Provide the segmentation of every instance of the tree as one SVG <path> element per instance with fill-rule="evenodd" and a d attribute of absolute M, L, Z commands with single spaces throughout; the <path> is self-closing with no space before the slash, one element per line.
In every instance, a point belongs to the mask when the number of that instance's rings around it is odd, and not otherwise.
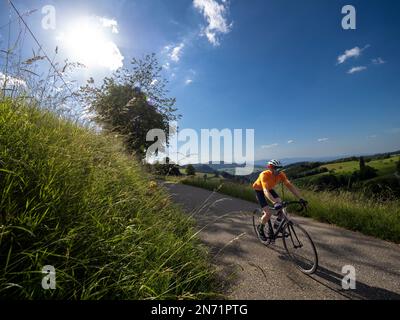
<path fill-rule="evenodd" d="M 358 172 L 354 172 L 353 177 L 354 179 L 359 180 L 366 180 L 371 179 L 377 176 L 377 169 L 374 168 L 366 165 L 363 157 L 360 157 L 359 162 L 360 169 Z"/>
<path fill-rule="evenodd" d="M 363 170 L 361 170 L 353 172 L 352 176 L 354 180 L 359 181 L 361 181 L 371 179 L 377 177 L 377 169 L 374 168 L 369 166 L 365 166 Z"/>
<path fill-rule="evenodd" d="M 195 169 L 193 165 L 191 164 L 189 164 L 186 168 L 186 174 L 189 176 L 194 176 L 195 174 Z"/>
<path fill-rule="evenodd" d="M 119 69 L 110 77 L 106 77 L 100 87 L 96 87 L 93 79 L 88 80 L 86 87 L 82 87 L 80 96 L 84 103 L 89 105 L 88 110 L 94 114 L 93 120 L 106 131 L 121 134 L 125 139 L 126 146 L 129 151 L 134 151 L 143 156 L 148 148 L 155 141 L 146 141 L 146 135 L 150 129 L 160 129 L 164 131 L 168 142 L 169 122 L 177 120 L 180 116 L 176 114 L 175 99 L 167 96 L 166 86 L 168 82 L 162 75 L 162 70 L 154 54 L 147 56 L 143 59 L 133 59 L 131 63 L 131 69 Z"/>
<path fill-rule="evenodd" d="M 363 157 L 360 157 L 359 162 L 360 171 L 363 171 L 365 168 L 365 162 Z"/>

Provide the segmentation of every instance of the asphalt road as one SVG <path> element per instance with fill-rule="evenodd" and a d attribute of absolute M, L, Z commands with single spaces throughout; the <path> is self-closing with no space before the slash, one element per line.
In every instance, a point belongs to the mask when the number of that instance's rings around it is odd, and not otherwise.
<path fill-rule="evenodd" d="M 277 240 L 275 245 L 266 247 L 259 242 L 254 233 L 252 222 L 252 213 L 257 204 L 198 188 L 179 184 L 166 183 L 165 185 L 174 201 L 181 204 L 187 213 L 195 217 L 201 230 L 200 238 L 210 249 L 211 256 L 221 278 L 226 280 L 223 289 L 229 299 L 400 299 L 400 245 L 384 241 L 331 225 L 320 223 L 308 218 L 293 216 L 291 217 L 304 226 L 314 240 L 319 256 L 319 267 L 316 273 L 310 276 L 304 274 L 293 265 L 288 259 L 281 240 Z M 347 265 L 354 266 L 356 273 L 356 289 L 343 290 L 341 281 L 345 275 L 341 269 Z"/>

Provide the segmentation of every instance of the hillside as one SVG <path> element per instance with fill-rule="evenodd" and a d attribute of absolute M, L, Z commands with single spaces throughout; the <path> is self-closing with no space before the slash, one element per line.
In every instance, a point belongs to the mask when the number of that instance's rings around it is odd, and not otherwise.
<path fill-rule="evenodd" d="M 372 196 L 379 199 L 396 198 L 400 195 L 400 179 L 396 176 L 397 166 L 400 160 L 400 156 L 395 153 L 394 154 L 378 155 L 367 159 L 365 164 L 375 172 L 370 176 L 359 178 L 360 166 L 359 159 L 355 160 L 354 157 L 350 158 L 343 162 L 323 163 L 304 163 L 291 166 L 287 168 L 286 173 L 297 185 L 315 190 L 326 190 L 341 189 L 349 191 L 358 191 L 367 196 Z"/>
<path fill-rule="evenodd" d="M 360 163 L 360 159 L 354 156 L 342 159 L 325 162 L 305 162 L 294 163 L 286 165 L 284 170 L 286 174 L 297 186 L 315 191 L 343 190 L 353 192 L 360 192 L 366 196 L 381 200 L 397 199 L 400 195 L 400 180 L 396 174 L 397 166 L 400 161 L 399 151 L 382 154 L 369 155 L 364 158 L 367 166 L 373 171 L 370 176 L 364 177 L 359 177 Z M 265 167 L 255 167 L 252 174 L 245 176 L 235 176 L 235 169 L 224 163 L 219 170 L 220 176 L 232 182 L 238 182 L 244 184 L 249 184 L 255 181 L 260 173 Z M 206 173 L 209 178 L 217 183 L 222 179 L 207 174 L 211 167 L 206 165 L 197 165 L 196 176 L 202 176 Z M 202 171 L 203 167 L 207 170 Z"/>
<path fill-rule="evenodd" d="M 2 195 L 0 205 L 0 298 L 50 299 L 187 299 L 207 297 L 211 295 L 212 270 L 208 261 L 207 254 L 196 238 L 192 220 L 182 212 L 143 170 L 136 160 L 125 153 L 120 141 L 113 137 L 97 133 L 35 107 L 9 101 L 0 101 L 0 191 Z M 56 273 L 56 290 L 43 290 L 40 284 L 43 276 L 41 270 L 46 265 L 54 266 Z"/>
<path fill-rule="evenodd" d="M 372 160 L 366 163 L 367 165 L 372 167 L 378 170 L 378 175 L 381 176 L 389 174 L 393 174 L 395 171 L 396 162 L 400 160 L 400 156 L 393 156 L 386 159 L 382 159 Z M 333 163 L 323 165 L 320 167 L 324 167 L 330 170 L 335 170 L 336 173 L 341 174 L 350 174 L 359 169 L 359 161 L 349 161 L 345 162 Z"/>

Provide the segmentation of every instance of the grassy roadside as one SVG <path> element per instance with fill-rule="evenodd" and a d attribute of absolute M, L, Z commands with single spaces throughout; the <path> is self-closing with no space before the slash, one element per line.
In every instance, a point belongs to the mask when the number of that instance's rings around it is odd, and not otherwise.
<path fill-rule="evenodd" d="M 302 193 L 309 202 L 309 209 L 306 215 L 320 221 L 340 226 L 351 230 L 356 231 L 382 239 L 400 243 L 400 201 L 384 202 L 380 203 L 374 200 L 366 199 L 363 195 L 346 192 L 335 193 L 331 192 L 313 192 L 302 189 Z M 256 202 L 254 192 L 250 185 L 242 185 L 230 182 L 218 181 L 207 181 L 203 179 L 193 178 L 181 179 L 182 183 L 210 190 L 218 190 L 218 192 L 249 201 Z M 284 195 L 284 199 L 289 200 L 293 200 L 290 196 L 289 191 L 285 191 Z"/>
<path fill-rule="evenodd" d="M 112 137 L 99 134 L 57 117 L 51 113 L 8 100 L 0 103 L 0 298 L 27 299 L 193 299 L 213 297 L 213 271 L 209 263 L 206 250 L 196 238 L 193 223 L 180 209 L 169 201 L 169 197 L 153 183 L 134 159 L 124 154 L 120 141 Z M 56 271 L 56 290 L 43 290 L 41 284 L 43 275 L 41 271 L 44 265 L 53 265 Z"/>

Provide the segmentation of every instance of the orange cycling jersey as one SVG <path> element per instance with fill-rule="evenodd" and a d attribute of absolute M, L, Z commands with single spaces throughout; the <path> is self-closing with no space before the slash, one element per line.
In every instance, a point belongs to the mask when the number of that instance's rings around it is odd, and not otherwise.
<path fill-rule="evenodd" d="M 281 172 L 276 176 L 269 170 L 268 170 L 261 172 L 257 180 L 254 182 L 253 187 L 256 190 L 261 191 L 267 189 L 265 190 L 270 190 L 274 188 L 279 182 L 283 182 L 286 186 L 290 185 L 290 182 L 286 176 L 284 172 Z"/>

